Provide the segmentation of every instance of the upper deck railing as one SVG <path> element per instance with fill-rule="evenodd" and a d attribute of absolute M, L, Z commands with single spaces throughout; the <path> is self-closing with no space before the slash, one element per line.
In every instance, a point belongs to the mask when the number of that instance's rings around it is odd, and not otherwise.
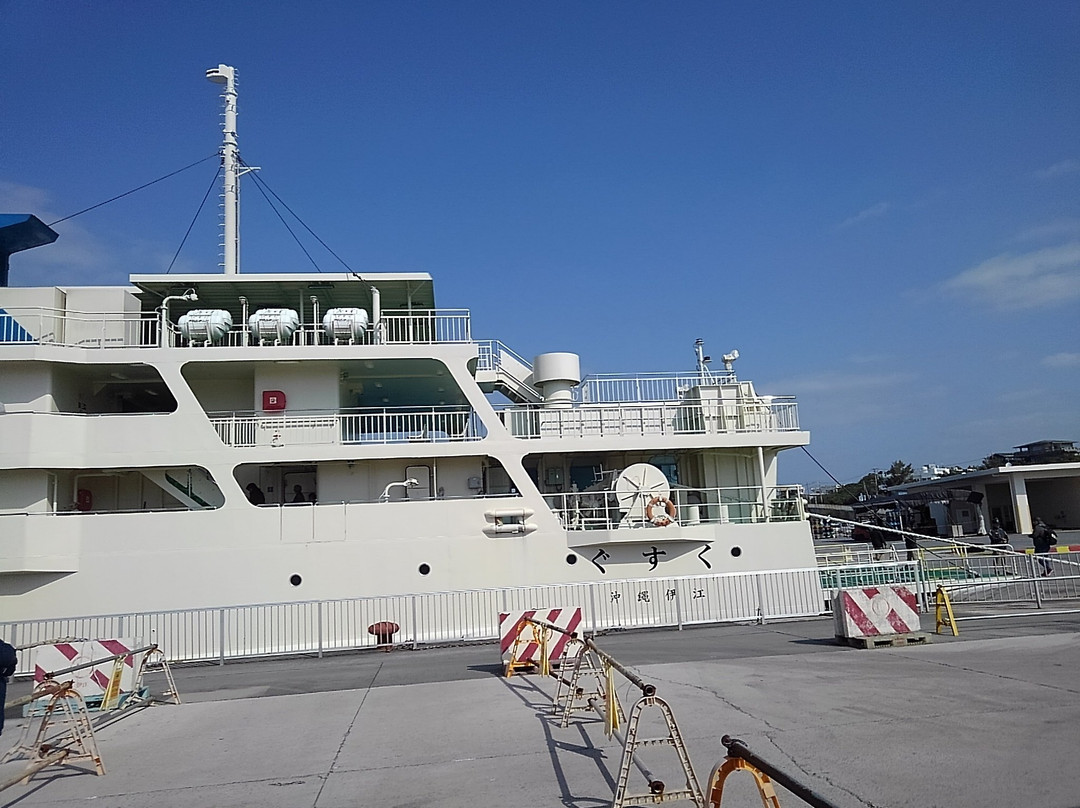
<path fill-rule="evenodd" d="M 207 347 L 202 344 L 193 346 L 182 337 L 174 322 L 167 323 L 163 334 L 159 314 L 138 311 L 118 312 L 77 312 L 41 307 L 13 307 L 0 309 L 0 344 L 44 344 L 83 348 Z M 363 342 L 380 344 L 472 343 L 470 312 L 464 308 L 384 312 L 379 323 L 368 328 Z M 332 344 L 319 323 L 304 323 L 292 335 L 287 344 L 295 346 Z M 208 347 L 232 346 L 255 346 L 257 342 L 244 324 L 238 323 L 217 342 Z"/>
<path fill-rule="evenodd" d="M 679 401 L 687 390 L 700 385 L 730 384 L 738 382 L 734 373 L 713 374 L 685 373 L 651 373 L 647 374 L 593 374 L 584 379 L 576 391 L 576 398 L 583 403 L 660 402 Z"/>
<path fill-rule="evenodd" d="M 599 405 L 587 404 L 566 408 L 546 408 L 542 405 L 520 405 L 503 407 L 497 411 L 500 419 L 514 437 L 526 439 L 632 436 L 665 436 L 736 433 L 788 432 L 800 430 L 797 405 L 793 398 L 770 397 L 756 400 L 732 402 L 706 402 L 694 401 L 642 404 L 633 402 Z"/>

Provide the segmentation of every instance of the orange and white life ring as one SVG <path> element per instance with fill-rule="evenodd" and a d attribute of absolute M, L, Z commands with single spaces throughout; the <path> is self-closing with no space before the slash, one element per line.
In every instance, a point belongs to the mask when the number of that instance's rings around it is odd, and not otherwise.
<path fill-rule="evenodd" d="M 645 509 L 645 515 L 647 520 L 656 526 L 666 526 L 674 523 L 677 512 L 676 506 L 669 498 L 656 496 L 651 499 Z M 657 507 L 662 508 L 662 512 L 654 514 L 654 511 Z"/>

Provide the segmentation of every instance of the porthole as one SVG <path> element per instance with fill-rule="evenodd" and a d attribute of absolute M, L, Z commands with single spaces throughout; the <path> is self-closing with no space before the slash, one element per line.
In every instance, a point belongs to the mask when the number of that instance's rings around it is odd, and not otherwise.
<path fill-rule="evenodd" d="M 737 557 L 741 556 L 742 552 L 741 547 L 735 546 L 731 548 L 730 552 L 733 557 Z"/>
<path fill-rule="evenodd" d="M 566 556 L 566 564 L 573 565 L 577 563 L 578 558 L 576 554 L 571 553 Z"/>
<path fill-rule="evenodd" d="M 298 574 L 294 574 L 289 579 L 290 583 L 294 586 L 299 586 L 302 582 L 302 577 Z"/>
<path fill-rule="evenodd" d="M 420 574 L 425 576 L 430 573 L 430 566 L 426 563 L 424 563 L 419 566 L 418 570 Z"/>

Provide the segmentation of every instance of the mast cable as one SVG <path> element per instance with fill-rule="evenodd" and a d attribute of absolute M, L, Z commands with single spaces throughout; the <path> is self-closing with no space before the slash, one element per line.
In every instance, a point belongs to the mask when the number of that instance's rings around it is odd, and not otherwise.
<path fill-rule="evenodd" d="M 186 166 L 126 192 L 62 218 L 47 224 L 50 227 L 125 197 L 178 174 L 204 162 L 216 158 L 220 155 L 216 152 L 214 154 L 190 164 Z"/>
<path fill-rule="evenodd" d="M 216 184 L 222 170 L 220 165 L 219 165 L 196 212 L 167 269 L 165 274 L 169 274 L 174 265 L 200 214 L 204 207 L 209 196 Z"/>
<path fill-rule="evenodd" d="M 351 274 L 362 280 L 359 274 L 354 270 L 309 227 L 265 182 L 260 175 L 256 173 L 254 177 L 256 185 L 265 187 L 265 190 L 271 194 L 296 220 L 314 238 Z M 246 168 L 251 168 L 240 158 L 239 163 Z M 322 271 L 316 264 L 316 268 L 321 272 Z"/>
<path fill-rule="evenodd" d="M 277 208 L 267 195 L 268 189 L 264 190 L 264 184 L 257 174 L 253 174 L 255 185 L 269 205 L 270 207 L 305 255 L 318 272 L 323 272 L 317 263 L 288 224 Z"/>

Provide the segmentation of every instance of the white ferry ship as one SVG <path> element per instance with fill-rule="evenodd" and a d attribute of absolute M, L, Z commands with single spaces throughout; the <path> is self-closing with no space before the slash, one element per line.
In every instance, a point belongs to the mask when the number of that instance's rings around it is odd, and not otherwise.
<path fill-rule="evenodd" d="M 428 273 L 239 274 L 235 93 L 232 68 L 220 66 L 207 75 L 225 86 L 225 273 L 133 276 L 124 287 L 1 287 L 0 292 L 0 612 L 6 620 L 462 590 L 815 567 L 812 539 L 797 487 L 777 485 L 777 456 L 784 449 L 808 444 L 793 398 L 758 394 L 751 382 L 736 378 L 733 351 L 715 373 L 699 339 L 693 371 L 581 377 L 577 354 L 547 353 L 527 361 L 499 342 L 474 339 L 468 310 L 438 308 Z M 8 254 L 56 238 L 38 219 L 21 215 L 0 217 L 0 245 Z"/>

